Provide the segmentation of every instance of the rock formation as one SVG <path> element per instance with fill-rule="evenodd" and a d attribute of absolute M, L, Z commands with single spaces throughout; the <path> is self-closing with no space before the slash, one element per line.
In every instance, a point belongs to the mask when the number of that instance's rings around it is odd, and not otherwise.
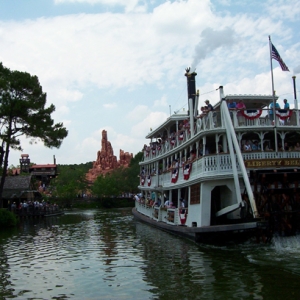
<path fill-rule="evenodd" d="M 89 170 L 89 171 L 86 175 L 87 180 L 91 183 L 95 181 L 97 177 L 101 174 L 105 175 L 107 173 L 122 166 L 127 168 L 133 155 L 123 151 L 124 150 L 120 150 L 120 160 L 118 161 L 116 156 L 114 156 L 113 149 L 110 142 L 109 142 L 107 137 L 107 133 L 104 129 L 102 132 L 101 150 L 97 152 L 97 160 L 93 162 L 93 168 Z"/>

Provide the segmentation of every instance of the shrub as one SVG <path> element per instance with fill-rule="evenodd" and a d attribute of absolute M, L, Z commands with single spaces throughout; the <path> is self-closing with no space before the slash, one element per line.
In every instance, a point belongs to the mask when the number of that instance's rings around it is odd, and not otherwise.
<path fill-rule="evenodd" d="M 6 209 L 0 209 L 0 228 L 2 228 L 13 227 L 17 225 L 17 220 L 16 215 Z"/>

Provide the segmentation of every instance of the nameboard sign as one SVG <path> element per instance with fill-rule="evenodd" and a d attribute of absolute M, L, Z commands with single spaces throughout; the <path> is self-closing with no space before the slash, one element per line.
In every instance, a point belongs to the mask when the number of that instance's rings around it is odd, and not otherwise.
<path fill-rule="evenodd" d="M 248 168 L 255 168 L 282 167 L 296 167 L 300 166 L 300 159 L 265 159 L 261 160 L 246 160 L 245 163 L 245 167 Z"/>

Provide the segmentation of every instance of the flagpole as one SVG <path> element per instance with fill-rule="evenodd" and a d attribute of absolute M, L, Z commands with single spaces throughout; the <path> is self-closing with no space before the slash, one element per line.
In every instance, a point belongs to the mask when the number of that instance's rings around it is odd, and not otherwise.
<path fill-rule="evenodd" d="M 274 127 L 274 136 L 275 148 L 276 156 L 278 151 L 277 136 L 276 119 L 276 103 L 275 98 L 274 83 L 273 74 L 272 57 L 272 45 L 270 36 L 269 34 L 269 39 L 270 57 L 271 75 L 272 84 L 272 88 L 273 106 L 272 110 L 273 109 Z"/>

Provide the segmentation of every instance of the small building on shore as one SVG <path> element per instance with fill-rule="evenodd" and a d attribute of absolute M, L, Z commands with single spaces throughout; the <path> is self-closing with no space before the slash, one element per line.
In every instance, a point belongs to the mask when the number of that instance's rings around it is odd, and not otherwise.
<path fill-rule="evenodd" d="M 36 189 L 34 184 L 32 175 L 28 175 L 22 176 L 6 176 L 2 195 L 3 203 L 3 207 L 7 207 L 9 208 L 12 203 L 15 202 L 18 204 L 25 201 L 33 201 L 37 199 L 40 200 L 42 196 Z"/>

